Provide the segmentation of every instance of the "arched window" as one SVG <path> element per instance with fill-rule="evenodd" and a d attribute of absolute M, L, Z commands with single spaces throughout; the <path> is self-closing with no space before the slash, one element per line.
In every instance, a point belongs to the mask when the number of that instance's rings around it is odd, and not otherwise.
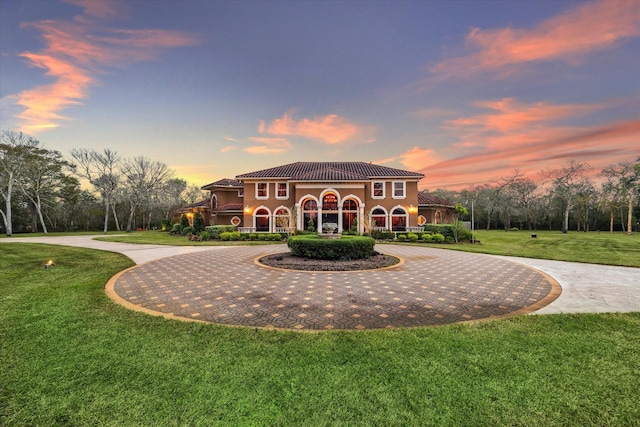
<path fill-rule="evenodd" d="M 211 198 L 211 209 L 214 210 L 217 208 L 217 196 L 214 194 Z"/>
<path fill-rule="evenodd" d="M 267 232 L 271 231 L 270 228 L 270 215 L 268 209 L 261 208 L 256 210 L 255 215 L 254 213 L 255 221 L 256 231 L 261 232 Z"/>
<path fill-rule="evenodd" d="M 343 225 L 342 223 L 343 230 L 350 230 L 357 231 L 358 206 L 355 200 L 349 199 L 344 201 L 342 206 L 343 212 Z"/>
<path fill-rule="evenodd" d="M 317 202 L 312 199 L 307 199 L 303 204 L 303 221 L 302 228 L 311 231 L 311 227 L 316 232 L 318 224 L 317 218 L 318 210 Z"/>
<path fill-rule="evenodd" d="M 277 209 L 274 215 L 275 225 L 275 227 L 280 228 L 289 228 L 290 226 L 290 215 L 288 210 L 284 208 L 280 208 L 278 209 Z"/>
<path fill-rule="evenodd" d="M 439 210 L 435 212 L 435 216 L 434 221 L 435 224 L 439 224 L 442 223 L 442 217 L 441 210 L 440 212 Z"/>
<path fill-rule="evenodd" d="M 407 223 L 407 213 L 405 209 L 401 207 L 397 207 L 392 211 L 391 215 L 392 231 L 405 231 Z"/>
<path fill-rule="evenodd" d="M 386 211 L 382 208 L 374 208 L 371 214 L 371 226 L 374 227 L 381 227 L 386 228 L 387 226 L 387 218 Z"/>

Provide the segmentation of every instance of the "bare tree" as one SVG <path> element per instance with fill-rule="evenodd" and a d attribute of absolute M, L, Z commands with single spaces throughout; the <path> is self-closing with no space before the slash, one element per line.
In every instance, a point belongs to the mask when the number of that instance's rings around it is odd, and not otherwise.
<path fill-rule="evenodd" d="M 109 211 L 112 202 L 111 197 L 120 185 L 121 176 L 120 163 L 120 157 L 116 152 L 106 148 L 101 153 L 93 150 L 81 149 L 72 149 L 71 154 L 77 163 L 77 172 L 80 177 L 88 180 L 100 194 L 103 200 L 104 208 L 104 232 L 106 235 L 108 228 Z"/>
<path fill-rule="evenodd" d="M 567 234 L 568 228 L 569 215 L 574 206 L 576 197 L 580 191 L 584 189 L 586 185 L 591 185 L 586 176 L 591 167 L 586 163 L 582 163 L 573 161 L 569 161 L 568 165 L 562 168 L 542 171 L 543 176 L 550 180 L 554 191 L 556 195 L 563 203 L 564 208 L 562 232 Z"/>
<path fill-rule="evenodd" d="M 523 214 L 525 221 L 528 225 L 529 230 L 536 228 L 535 219 L 537 219 L 537 207 L 536 198 L 537 200 L 536 192 L 538 187 L 532 179 L 522 178 L 511 183 L 510 190 L 514 196 Z"/>
<path fill-rule="evenodd" d="M 173 173 L 164 163 L 151 161 L 150 159 L 143 157 L 136 157 L 132 159 L 125 161 L 123 168 L 123 174 L 126 180 L 127 190 L 126 194 L 129 201 L 130 208 L 126 231 L 131 233 L 136 208 L 148 200 L 156 189 L 160 188 L 172 177 Z"/>
<path fill-rule="evenodd" d="M 16 183 L 25 172 L 25 164 L 28 160 L 30 153 L 39 146 L 39 142 L 31 137 L 21 132 L 7 131 L 3 131 L 1 136 L 0 149 L 0 194 L 3 198 L 5 202 L 5 209 L 0 209 L 0 213 L 4 222 L 6 235 L 11 236 L 13 231 L 12 226 L 12 197 Z"/>
<path fill-rule="evenodd" d="M 60 152 L 43 148 L 32 148 L 28 154 L 26 160 L 23 165 L 25 171 L 17 182 L 18 187 L 24 195 L 29 199 L 33 206 L 40 222 L 44 234 L 49 234 L 43 216 L 43 198 L 52 197 L 58 188 L 62 187 L 66 170 L 73 170 L 74 165 L 64 160 Z"/>

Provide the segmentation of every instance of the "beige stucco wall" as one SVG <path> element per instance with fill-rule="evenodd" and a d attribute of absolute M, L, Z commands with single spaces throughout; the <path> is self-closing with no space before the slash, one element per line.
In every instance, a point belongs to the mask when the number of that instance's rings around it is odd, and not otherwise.
<path fill-rule="evenodd" d="M 393 198 L 393 180 L 379 180 L 385 182 L 385 195 L 383 199 L 373 198 L 371 188 L 373 182 L 320 183 L 316 182 L 300 183 L 289 183 L 289 198 L 279 200 L 276 196 L 276 184 L 285 180 L 244 180 L 245 186 L 243 204 L 249 208 L 244 211 L 244 226 L 251 227 L 254 222 L 253 214 L 261 207 L 267 208 L 272 215 L 279 207 L 285 207 L 292 211 L 295 220 L 300 214 L 299 206 L 309 197 L 317 200 L 320 207 L 322 203 L 322 197 L 328 190 L 338 195 L 338 202 L 341 207 L 345 199 L 352 198 L 357 201 L 360 208 L 359 216 L 368 217 L 372 209 L 379 206 L 385 209 L 388 215 L 395 207 L 402 206 L 408 214 L 407 227 L 418 226 L 418 196 L 417 180 L 399 180 L 405 182 L 405 198 Z M 268 184 L 268 199 L 256 199 L 256 186 L 258 182 Z M 298 219 L 297 228 L 304 228 Z"/>

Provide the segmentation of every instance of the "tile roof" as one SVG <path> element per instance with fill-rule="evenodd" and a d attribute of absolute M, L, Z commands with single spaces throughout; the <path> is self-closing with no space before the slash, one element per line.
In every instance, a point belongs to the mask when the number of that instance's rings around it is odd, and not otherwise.
<path fill-rule="evenodd" d="M 340 180 L 367 180 L 377 178 L 413 178 L 420 179 L 424 177 L 424 174 L 413 172 L 382 166 L 364 162 L 298 162 L 276 167 L 247 173 L 235 177 L 240 180 L 255 178 L 279 178 L 293 180 L 308 180 L 312 181 L 327 180 L 331 181 Z"/>
<path fill-rule="evenodd" d="M 370 180 L 367 176 L 333 167 L 326 167 L 328 168 L 319 169 L 303 174 L 291 178 L 291 180 L 302 181 L 361 181 Z"/>
<path fill-rule="evenodd" d="M 241 203 L 227 203 L 229 204 L 224 204 L 220 206 L 215 210 L 217 211 L 239 211 L 243 210 L 243 204 Z"/>
<path fill-rule="evenodd" d="M 243 186 L 242 182 L 239 181 L 235 179 L 224 178 L 224 179 L 219 180 L 209 184 L 207 184 L 201 187 L 201 189 L 205 190 L 210 188 L 213 187 L 235 187 L 242 188 Z"/>
<path fill-rule="evenodd" d="M 418 192 L 418 205 L 433 205 L 451 207 L 455 207 L 455 203 L 450 201 L 425 192 Z"/>

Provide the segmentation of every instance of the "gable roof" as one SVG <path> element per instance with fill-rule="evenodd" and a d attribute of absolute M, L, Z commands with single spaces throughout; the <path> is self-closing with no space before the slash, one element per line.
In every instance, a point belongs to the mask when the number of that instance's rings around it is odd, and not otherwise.
<path fill-rule="evenodd" d="M 224 179 L 219 180 L 209 184 L 207 184 L 201 187 L 202 190 L 207 190 L 213 187 L 235 187 L 242 188 L 243 186 L 242 182 L 239 181 L 235 179 L 224 178 Z"/>
<path fill-rule="evenodd" d="M 455 203 L 450 201 L 422 191 L 418 193 L 418 205 L 422 205 L 429 206 L 427 205 L 436 206 L 455 207 Z"/>
<path fill-rule="evenodd" d="M 425 176 L 420 173 L 407 171 L 364 162 L 298 162 L 276 167 L 248 173 L 236 176 L 237 180 L 263 178 L 276 179 L 276 178 L 300 181 L 349 181 L 354 180 L 358 181 L 369 180 L 377 178 L 407 178 L 420 179 Z"/>

